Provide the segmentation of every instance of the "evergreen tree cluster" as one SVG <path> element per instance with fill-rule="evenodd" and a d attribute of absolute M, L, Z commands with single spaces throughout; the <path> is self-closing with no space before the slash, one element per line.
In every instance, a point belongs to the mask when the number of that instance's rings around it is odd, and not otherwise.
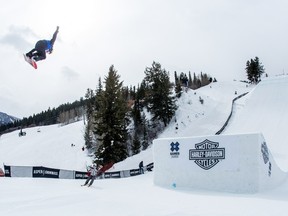
<path fill-rule="evenodd" d="M 183 72 L 180 73 L 180 76 L 178 76 L 176 70 L 174 73 L 175 80 L 175 84 L 179 83 L 180 85 L 184 87 L 188 87 L 194 90 L 207 85 L 211 83 L 213 80 L 213 82 L 217 82 L 217 81 L 214 77 L 214 81 L 208 74 L 204 73 L 201 72 L 199 76 L 198 74 L 197 77 L 194 71 L 193 75 L 193 79 L 189 70 L 188 77 L 187 78 L 187 74 Z"/>
<path fill-rule="evenodd" d="M 262 74 L 265 72 L 264 67 L 260 61 L 259 63 L 259 58 L 256 56 L 255 58 L 247 61 L 246 66 L 246 71 L 248 80 L 252 83 L 256 83 L 260 82 Z"/>
<path fill-rule="evenodd" d="M 194 90 L 207 85 L 211 83 L 213 80 L 213 82 L 217 82 L 216 78 L 212 79 L 208 74 L 204 73 L 201 72 L 199 76 L 198 74 L 197 77 L 194 71 L 193 75 L 193 79 L 189 70 L 188 77 L 187 78 L 187 74 L 183 72 L 180 73 L 180 75 L 179 77 L 176 71 L 174 72 L 175 86 L 175 91 L 177 95 L 177 97 L 180 97 L 181 95 L 182 89 L 183 87 L 190 88 Z"/>
<path fill-rule="evenodd" d="M 175 101 L 172 95 L 172 86 L 170 82 L 168 72 L 164 69 L 162 69 L 159 63 L 153 62 L 152 67 L 147 67 L 144 73 L 146 76 L 139 86 L 135 86 L 125 87 L 113 65 L 109 69 L 108 75 L 104 80 L 104 86 L 99 78 L 98 88 L 94 91 L 88 88 L 85 98 L 86 122 L 86 127 L 84 136 L 86 148 L 95 154 L 95 162 L 99 164 L 106 164 L 112 162 L 114 163 L 123 160 L 130 155 L 139 153 L 142 149 L 146 149 L 155 137 L 160 127 L 165 127 L 173 117 L 176 109 Z M 145 117 L 145 110 L 151 113 L 153 117 L 151 121 Z"/>
<path fill-rule="evenodd" d="M 8 124 L 0 126 L 0 133 L 4 133 L 19 129 L 20 128 L 24 128 L 38 126 L 49 125 L 59 123 L 63 124 L 67 124 L 78 120 L 83 116 L 84 110 L 84 101 L 82 98 L 78 101 L 76 101 L 72 103 L 69 103 L 63 104 L 56 108 L 51 109 L 49 106 L 48 110 L 47 110 L 37 114 L 33 114 L 32 116 L 26 117 L 13 123 Z"/>

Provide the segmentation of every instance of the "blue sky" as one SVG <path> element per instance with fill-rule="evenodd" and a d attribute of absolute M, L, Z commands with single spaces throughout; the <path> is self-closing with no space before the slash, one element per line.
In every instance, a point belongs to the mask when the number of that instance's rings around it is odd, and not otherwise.
<path fill-rule="evenodd" d="M 288 2 L 283 0 L 200 0 L 82 0 L 61 1 L 51 0 L 44 6 L 35 0 L 19 1 L 14 0 L 10 1 L 0 0 L 0 56 L 2 60 L 0 66 L 1 83 L 0 88 L 0 111 L 19 117 L 25 117 L 59 105 L 66 102 L 72 102 L 84 96 L 87 88 L 95 89 L 100 75 L 103 81 L 110 66 L 114 65 L 125 85 L 136 85 L 143 80 L 145 68 L 151 66 L 153 61 L 157 61 L 173 76 L 174 71 L 198 73 L 202 71 L 219 80 L 246 79 L 245 68 L 246 61 L 258 55 L 269 76 L 288 72 L 287 51 Z M 22 54 L 30 51 L 39 39 L 50 39 L 58 24 L 60 29 L 53 54 L 47 56 L 46 60 L 38 63 L 38 70 L 34 69 L 24 62 Z"/>

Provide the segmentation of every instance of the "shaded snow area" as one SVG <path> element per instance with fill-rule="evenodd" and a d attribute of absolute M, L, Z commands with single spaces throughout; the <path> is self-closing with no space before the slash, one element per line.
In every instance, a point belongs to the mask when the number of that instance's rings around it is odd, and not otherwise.
<path fill-rule="evenodd" d="M 110 216 L 114 215 L 181 216 L 196 215 L 207 216 L 237 215 L 253 216 L 257 215 L 266 216 L 271 215 L 283 216 L 288 214 L 288 185 L 287 181 L 272 190 L 251 194 L 238 194 L 196 189 L 180 189 L 176 187 L 160 187 L 153 184 L 153 172 L 148 172 L 143 175 L 120 179 L 112 179 L 96 180 L 90 188 L 80 186 L 85 181 L 79 180 L 32 178 L 0 178 L 0 214 L 6 216 L 63 215 L 76 216 L 90 214 Z M 264 137 L 276 163 L 284 171 L 288 170 L 288 159 L 287 128 L 288 116 L 287 112 L 288 104 L 288 77 L 282 77 L 267 78 L 256 86 L 248 86 L 244 83 L 234 81 L 228 82 L 218 82 L 194 91 L 190 90 L 184 93 L 177 103 L 179 107 L 174 118 L 160 136 L 162 138 L 213 135 L 222 127 L 231 111 L 232 99 L 246 92 L 251 92 L 236 102 L 231 120 L 224 132 L 225 134 L 261 132 Z M 0 163 L 11 165 L 30 165 L 84 171 L 87 165 L 91 164 L 92 158 L 88 156 L 88 152 L 82 150 L 84 143 L 83 136 L 84 126 L 82 121 L 62 127 L 56 125 L 25 129 L 26 136 L 18 137 L 19 130 L 0 137 Z M 145 165 L 153 161 L 152 147 L 115 165 L 110 171 L 137 168 L 142 159 Z M 202 105 L 199 96 L 203 101 Z"/>

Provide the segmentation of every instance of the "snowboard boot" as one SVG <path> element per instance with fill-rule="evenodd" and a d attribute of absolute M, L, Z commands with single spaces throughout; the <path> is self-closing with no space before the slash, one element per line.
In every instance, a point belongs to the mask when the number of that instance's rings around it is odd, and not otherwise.
<path fill-rule="evenodd" d="M 26 53 L 26 56 L 31 59 L 32 58 L 32 54 L 30 53 Z"/>

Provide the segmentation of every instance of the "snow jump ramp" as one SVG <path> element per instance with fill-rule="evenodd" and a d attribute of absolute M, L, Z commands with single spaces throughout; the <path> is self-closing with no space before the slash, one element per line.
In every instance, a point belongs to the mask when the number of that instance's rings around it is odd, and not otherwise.
<path fill-rule="evenodd" d="M 221 135 L 180 138 L 168 138 L 156 139 L 153 144 L 154 164 L 154 184 L 159 186 L 183 188 L 200 189 L 238 193 L 255 193 L 277 187 L 286 180 L 287 174 L 280 169 L 275 162 L 262 134 L 257 133 L 251 134 Z"/>

